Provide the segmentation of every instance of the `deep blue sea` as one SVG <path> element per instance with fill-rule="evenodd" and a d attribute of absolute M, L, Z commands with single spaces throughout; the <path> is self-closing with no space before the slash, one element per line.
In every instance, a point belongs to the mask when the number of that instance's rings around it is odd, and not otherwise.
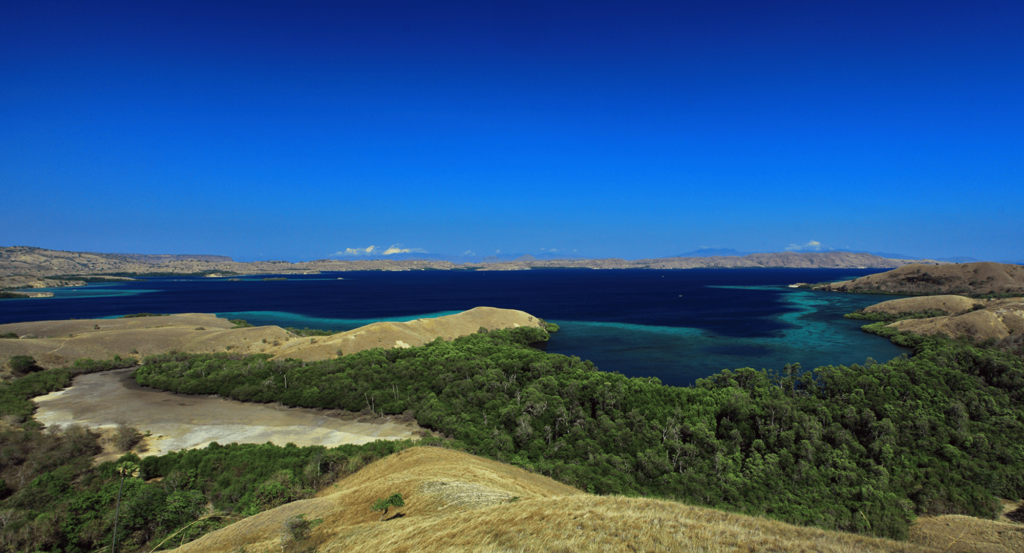
<path fill-rule="evenodd" d="M 844 269 L 737 269 L 631 270 L 548 269 L 504 272 L 442 271 L 330 273 L 287 277 L 285 281 L 264 281 L 266 274 L 234 281 L 223 279 L 168 277 L 113 284 L 92 284 L 83 288 L 52 289 L 55 298 L 0 300 L 0 323 L 36 320 L 111 317 L 140 312 L 166 313 L 211 312 L 231 318 L 243 318 L 254 324 L 346 330 L 380 320 L 405 320 L 457 312 L 481 305 L 522 310 L 562 326 L 547 344 L 547 351 L 590 359 L 602 370 L 620 372 L 629 376 L 655 376 L 667 384 L 684 386 L 724 368 L 780 369 L 787 363 L 799 362 L 805 369 L 825 365 L 862 363 L 869 357 L 882 362 L 910 351 L 858 330 L 862 322 L 843 319 L 842 315 L 889 298 L 872 295 L 824 293 L 788 288 L 788 283 L 844 280 L 881 271 Z"/>

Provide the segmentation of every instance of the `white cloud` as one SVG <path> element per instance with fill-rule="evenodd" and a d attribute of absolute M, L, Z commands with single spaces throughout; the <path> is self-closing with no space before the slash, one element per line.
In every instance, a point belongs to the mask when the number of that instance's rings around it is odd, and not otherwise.
<path fill-rule="evenodd" d="M 466 250 L 468 251 L 463 252 L 462 256 L 471 256 L 476 255 L 475 253 L 470 250 Z"/>
<path fill-rule="evenodd" d="M 804 244 L 791 244 L 784 250 L 791 251 L 803 252 L 814 251 L 820 251 L 827 250 L 827 248 L 823 247 L 821 243 L 817 241 L 812 240 Z"/>
<path fill-rule="evenodd" d="M 383 255 L 390 255 L 402 253 L 427 253 L 426 249 L 418 248 L 403 248 L 401 244 L 393 244 L 383 252 Z"/>
<path fill-rule="evenodd" d="M 377 246 L 372 245 L 366 248 L 346 248 L 345 250 L 334 253 L 333 256 L 359 256 L 368 255 L 372 254 L 376 247 Z"/>
<path fill-rule="evenodd" d="M 381 251 L 380 248 L 374 245 L 364 248 L 346 248 L 345 250 L 336 252 L 333 256 L 339 257 L 367 256 L 377 254 L 386 256 L 403 253 L 428 253 L 423 248 L 403 248 L 401 244 L 395 244 Z"/>

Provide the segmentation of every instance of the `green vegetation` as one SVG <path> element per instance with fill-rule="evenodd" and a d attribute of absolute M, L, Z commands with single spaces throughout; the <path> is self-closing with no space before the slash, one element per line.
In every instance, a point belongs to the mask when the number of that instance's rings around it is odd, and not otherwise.
<path fill-rule="evenodd" d="M 901 334 L 878 323 L 864 328 L 914 349 L 914 357 L 850 367 L 830 366 L 802 372 L 793 364 L 780 373 L 742 369 L 718 373 L 688 388 L 665 387 L 657 380 L 599 372 L 591 363 L 527 347 L 548 337 L 536 327 L 499 330 L 407 349 L 370 350 L 323 362 L 271 361 L 268 356 L 166 354 L 147 358 L 135 377 L 142 384 L 180 392 L 385 414 L 412 413 L 420 424 L 449 438 L 426 438 L 418 444 L 445 445 L 516 464 L 589 491 L 670 498 L 803 524 L 904 539 L 914 515 L 952 512 L 992 518 L 1001 510 L 996 498 L 1021 499 L 1024 488 L 1024 357 L 993 345 Z M 138 462 L 141 478 L 125 479 L 116 540 L 126 550 L 164 541 L 174 546 L 246 516 L 304 497 L 371 462 L 412 445 L 411 440 L 332 448 L 234 444 L 140 459 L 129 453 L 116 462 L 91 467 L 91 456 L 99 452 L 96 435 L 79 427 L 43 431 L 32 421 L 0 430 L 0 478 L 7 489 L 0 510 L 7 516 L 0 538 L 14 551 L 89 551 L 110 545 L 119 484 L 118 463 Z M 81 360 L 71 369 L 52 369 L 0 384 L 0 415 L 10 424 L 25 420 L 33 410 L 29 398 L 67 386 L 72 374 L 129 365 L 134 359 L 100 362 Z"/>
<path fill-rule="evenodd" d="M 9 358 L 8 365 L 15 376 L 22 376 L 37 371 L 42 370 L 42 368 L 38 366 L 36 361 L 33 357 L 24 355 L 16 355 Z"/>
<path fill-rule="evenodd" d="M 391 506 L 397 508 L 405 505 L 402 495 L 400 493 L 396 493 L 386 498 L 379 498 L 372 504 L 371 508 L 372 510 L 381 512 L 380 520 L 381 522 L 386 514 Z"/>
<path fill-rule="evenodd" d="M 14 292 L 0 291 L 0 299 L 14 299 L 25 298 L 29 297 L 28 295 Z"/>
<path fill-rule="evenodd" d="M 145 313 L 128 314 L 121 317 L 121 318 L 125 319 L 134 318 L 151 317 L 170 316 L 167 314 L 161 314 L 147 313 L 143 312 Z"/>
<path fill-rule="evenodd" d="M 596 493 L 659 496 L 797 523 L 887 537 L 906 538 L 910 520 L 924 513 L 958 513 L 992 518 L 999 512 L 998 496 L 1017 500 L 1024 494 L 1024 360 L 998 350 L 935 337 L 893 336 L 894 341 L 915 348 L 915 357 L 849 367 L 829 366 L 801 373 L 794 365 L 783 374 L 747 369 L 720 372 L 687 389 L 664 386 L 657 380 L 599 372 L 591 363 L 526 347 L 548 337 L 540 328 L 518 328 L 468 336 L 448 342 L 438 340 L 418 348 L 365 351 L 325 362 L 272 361 L 266 356 L 189 355 L 179 354 L 151 357 L 135 374 L 141 384 L 183 393 L 212 394 L 243 400 L 390 414 L 412 412 L 420 424 L 450 437 L 470 452 L 510 462 Z"/>
<path fill-rule="evenodd" d="M 981 299 L 1004 299 L 1024 297 L 1024 292 L 1009 292 L 1005 293 L 977 294 L 970 296 L 971 297 Z"/>
<path fill-rule="evenodd" d="M 300 329 L 292 327 L 286 327 L 285 330 L 294 335 L 301 337 L 308 337 L 331 336 L 337 333 L 337 331 L 332 331 L 306 328 Z"/>
<path fill-rule="evenodd" d="M 285 534 L 285 541 L 292 540 L 301 541 L 307 539 L 310 535 L 313 529 L 323 523 L 323 519 L 305 520 L 305 513 L 303 513 L 287 519 L 284 524 Z"/>
<path fill-rule="evenodd" d="M 71 368 L 58 368 L 35 372 L 8 382 L 0 382 L 0 418 L 13 423 L 19 423 L 27 419 L 34 410 L 35 406 L 30 400 L 35 397 L 60 390 L 70 385 L 73 376 L 100 371 L 131 367 L 138 362 L 131 358 L 124 359 L 116 355 L 113 359 L 99 362 L 88 359 L 78 359 Z"/>
<path fill-rule="evenodd" d="M 931 318 L 949 315 L 945 311 L 938 309 L 930 309 L 922 312 L 901 312 L 897 314 L 884 313 L 880 312 L 866 313 L 862 310 L 852 313 L 843 316 L 848 319 L 874 321 L 879 321 L 889 323 L 905 319 Z"/>
<path fill-rule="evenodd" d="M 234 325 L 231 329 L 244 328 L 250 328 L 256 326 L 249 323 L 243 319 L 229 319 L 229 322 Z"/>
<path fill-rule="evenodd" d="M 146 544 L 158 544 L 157 549 L 174 547 L 239 519 L 297 499 L 308 498 L 319 489 L 377 459 L 415 445 L 411 440 L 380 442 L 359 446 L 346 445 L 335 448 L 258 445 L 253 444 L 221 446 L 215 443 L 202 450 L 192 450 L 141 460 L 130 452 L 116 461 L 92 466 L 93 455 L 100 454 L 99 435 L 77 425 L 44 429 L 29 418 L 34 406 L 28 399 L 67 387 L 73 375 L 132 366 L 136 361 L 117 358 L 106 361 L 79 360 L 71 369 L 50 369 L 0 384 L 0 464 L 0 540 L 5 551 L 50 551 L 79 552 L 99 550 L 115 544 L 120 551 L 135 550 Z M 115 447 L 127 449 L 141 438 L 136 429 L 121 424 L 115 433 Z M 444 440 L 427 438 L 415 444 L 448 446 Z M 296 526 L 299 535 L 315 526 L 316 521 L 309 521 L 309 527 Z M 163 478 L 160 482 L 145 483 L 154 478 Z"/>
<path fill-rule="evenodd" d="M 557 325 L 558 324 L 545 322 L 544 325 L 545 329 L 549 334 L 557 332 L 559 330 L 559 326 Z"/>
<path fill-rule="evenodd" d="M 121 498 L 125 479 L 130 477 L 135 478 L 139 476 L 140 472 L 138 464 L 130 461 L 124 461 L 116 467 L 115 471 L 120 477 L 120 484 L 116 501 L 114 524 L 111 551 L 112 553 L 116 552 L 117 534 L 117 527 L 119 516 Z"/>
<path fill-rule="evenodd" d="M 912 291 L 904 290 L 896 292 L 882 289 L 877 287 L 871 288 L 859 288 L 845 292 L 860 294 L 871 294 L 893 296 L 933 296 L 938 294 L 951 295 L 956 295 L 976 299 L 1000 299 L 1024 297 L 1024 292 L 1020 291 L 1016 292 L 994 293 L 984 294 L 976 292 L 970 286 L 962 286 L 958 288 L 926 291 Z M 844 292 L 844 290 L 834 290 L 837 292 Z"/>
<path fill-rule="evenodd" d="M 42 432 L 35 423 L 0 431 L 4 469 L 1 474 L 10 487 L 0 505 L 5 524 L 0 529 L 0 539 L 8 551 L 94 551 L 111 545 L 115 519 L 118 550 L 131 551 L 148 544 L 162 544 L 160 548 L 172 548 L 220 528 L 240 518 L 299 499 L 308 498 L 327 484 L 377 459 L 412 446 L 414 442 L 377 442 L 363 446 L 346 445 L 337 448 L 260 445 L 251 444 L 222 446 L 215 443 L 203 449 L 141 459 L 132 454 L 92 467 L 92 456 L 99 453 L 98 435 L 76 426 Z M 125 477 L 120 506 L 116 502 L 123 475 L 117 469 L 131 462 L 139 467 L 138 478 Z M 145 482 L 161 476 L 161 482 Z M 437 439 L 427 439 L 427 443 L 440 443 Z M 211 502 L 215 511 L 206 510 Z"/>
<path fill-rule="evenodd" d="M 19 337 L 16 333 L 12 332 L 8 332 L 6 333 L 0 333 L 0 339 L 18 339 Z"/>

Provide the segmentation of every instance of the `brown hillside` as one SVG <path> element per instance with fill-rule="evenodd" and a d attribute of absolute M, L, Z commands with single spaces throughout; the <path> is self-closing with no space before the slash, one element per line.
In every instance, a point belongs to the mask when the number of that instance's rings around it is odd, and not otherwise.
<path fill-rule="evenodd" d="M 957 313 L 951 315 L 922 319 L 909 319 L 893 323 L 888 326 L 899 330 L 923 335 L 942 334 L 952 337 L 966 336 L 981 341 L 992 339 L 1001 340 L 1010 336 L 1024 334 L 1024 298 L 1012 298 L 1008 299 L 983 301 L 984 309 Z M 929 298 L 910 298 L 924 300 Z M 900 302 L 907 300 L 894 300 Z"/>
<path fill-rule="evenodd" d="M 382 460 L 337 483 L 337 487 L 314 499 L 292 503 L 241 521 L 180 548 L 180 552 L 279 551 L 316 550 L 320 552 L 377 551 L 409 552 L 418 551 L 582 551 L 720 551 L 911 552 L 947 550 L 948 541 L 937 548 L 789 525 L 773 521 L 658 500 L 588 495 L 536 474 L 460 452 L 424 447 L 410 449 Z M 309 539 L 298 543 L 285 539 L 284 522 L 302 513 L 307 520 L 323 519 Z M 370 508 L 374 499 L 401 492 L 407 506 L 390 511 L 382 523 Z"/>
<path fill-rule="evenodd" d="M 883 273 L 865 276 L 851 281 L 833 283 L 819 288 L 832 291 L 929 295 L 952 294 L 972 296 L 990 294 L 1015 293 L 1024 294 L 1024 266 L 986 262 L 940 265 L 931 265 L 911 264 Z"/>
<path fill-rule="evenodd" d="M 896 315 L 904 313 L 921 313 L 929 311 L 941 311 L 949 315 L 958 315 L 972 310 L 985 304 L 983 300 L 977 300 L 955 295 L 940 295 L 938 296 L 929 296 L 904 298 L 882 302 L 865 308 L 863 313 L 882 313 Z"/>
<path fill-rule="evenodd" d="M 198 255 L 146 255 L 56 251 L 33 247 L 0 247 L 0 287 L 39 286 L 56 286 L 42 281 L 43 277 L 119 273 L 144 275 L 155 273 L 241 275 L 312 273 L 332 271 L 353 271 L 376 270 L 393 271 L 470 269 L 487 271 L 494 270 L 528 270 L 534 268 L 565 267 L 600 269 L 669 269 L 769 267 L 814 268 L 883 268 L 900 267 L 913 261 L 909 260 L 883 258 L 872 254 L 845 252 L 788 252 L 753 254 L 745 256 L 680 257 L 634 260 L 614 259 L 565 259 L 541 260 L 525 257 L 509 262 L 490 260 L 480 263 L 466 263 L 458 265 L 450 261 L 432 260 L 337 260 L 327 259 L 295 263 L 279 261 L 235 262 L 224 256 Z M 916 260 L 917 264 L 942 264 L 931 260 Z"/>
<path fill-rule="evenodd" d="M 391 348 L 396 347 L 405 348 L 423 345 L 439 337 L 446 340 L 475 333 L 482 327 L 489 330 L 524 326 L 543 327 L 540 320 L 523 311 L 485 307 L 477 307 L 457 314 L 433 318 L 425 318 L 407 322 L 379 322 L 331 336 L 317 339 L 302 339 L 291 342 L 274 351 L 278 358 L 296 358 L 308 361 L 333 358 L 339 350 L 346 354 L 378 347 Z"/>
<path fill-rule="evenodd" d="M 1005 521 L 994 521 L 979 519 L 961 515 L 945 515 L 934 517 L 925 517 L 918 520 L 911 529 L 910 542 L 944 551 L 970 553 L 1018 553 L 1024 551 L 1024 525 Z"/>
<path fill-rule="evenodd" d="M 480 328 L 495 329 L 542 325 L 540 320 L 524 311 L 479 307 L 458 314 L 412 321 L 376 323 L 327 337 L 298 337 L 277 326 L 234 328 L 229 321 L 210 314 L 183 314 L 155 317 L 26 322 L 0 325 L 0 334 L 14 332 L 21 339 L 0 339 L 0 367 L 6 368 L 7 359 L 16 355 L 31 355 L 42 366 L 48 368 L 68 365 L 78 358 L 107 359 L 115 355 L 140 357 L 174 350 L 193 353 L 231 352 L 245 354 L 267 353 L 277 358 L 295 358 L 311 361 L 336 358 L 339 350 L 347 354 L 374 348 L 412 347 L 425 344 L 439 337 L 448 340 L 477 332 Z"/>

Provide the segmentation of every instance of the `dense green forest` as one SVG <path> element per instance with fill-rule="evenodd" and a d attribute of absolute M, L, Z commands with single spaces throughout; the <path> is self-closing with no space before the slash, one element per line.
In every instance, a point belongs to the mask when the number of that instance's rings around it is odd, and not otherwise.
<path fill-rule="evenodd" d="M 790 366 L 781 373 L 743 369 L 721 372 L 688 388 L 664 387 L 657 379 L 631 378 L 599 371 L 590 363 L 576 358 L 544 353 L 527 345 L 547 338 L 540 329 L 519 328 L 430 343 L 420 348 L 368 351 L 324 362 L 271 361 L 265 357 L 166 355 L 151 359 L 135 373 L 140 384 L 187 393 L 220 395 L 241 400 L 395 414 L 410 411 L 420 424 L 458 440 L 468 451 L 514 463 L 593 492 L 658 496 L 828 528 L 904 539 L 913 516 L 926 513 L 958 513 L 992 518 L 1000 510 L 996 497 L 1019 498 L 1024 494 L 1024 360 L 1005 352 L 941 338 L 893 337 L 916 349 L 913 357 L 849 367 L 829 366 L 806 371 Z"/>
<path fill-rule="evenodd" d="M 100 435 L 77 425 L 44 429 L 29 417 L 33 407 L 29 399 L 68 386 L 71 375 L 130 366 L 135 360 L 118 360 L 103 362 L 81 360 L 71 369 L 55 369 L 34 373 L 0 385 L 0 541 L 0 551 L 76 553 L 110 548 L 113 532 L 116 500 L 121 480 L 115 469 L 126 460 L 141 465 L 139 477 L 125 479 L 118 523 L 118 551 L 132 551 L 142 547 L 172 548 L 241 518 L 295 500 L 309 497 L 317 490 L 379 458 L 421 443 L 448 446 L 445 440 L 429 438 L 419 441 L 380 441 L 360 446 L 345 445 L 334 448 L 240 444 L 222 445 L 214 443 L 204 449 L 178 452 L 141 459 L 129 453 L 117 461 L 93 466 L 93 457 L 101 452 Z"/>
<path fill-rule="evenodd" d="M 910 521 L 919 514 L 959 513 L 992 518 L 999 512 L 998 496 L 1018 500 L 1024 493 L 1024 361 L 1019 354 L 962 341 L 897 334 L 877 323 L 864 328 L 915 349 L 913 357 L 848 367 L 829 366 L 807 371 L 791 365 L 779 372 L 749 369 L 725 370 L 686 388 L 669 387 L 652 378 L 630 378 L 597 370 L 589 361 L 540 351 L 528 345 L 548 338 L 543 330 L 532 328 L 493 331 L 408 349 L 372 350 L 320 362 L 274 361 L 265 356 L 167 354 L 147 358 L 134 375 L 141 384 L 185 393 L 212 394 L 244 400 L 387 414 L 410 413 L 424 426 L 447 436 L 451 447 L 510 462 L 592 492 L 663 497 L 802 524 L 895 538 L 906 538 Z M 202 516 L 199 494 L 225 513 L 244 515 L 304 496 L 339 475 L 409 443 L 380 442 L 337 449 L 231 445 L 142 460 L 142 476 L 127 489 L 122 511 L 132 517 L 119 540 L 127 544 L 151 543 Z M 114 480 L 113 463 L 92 469 L 54 462 L 33 469 L 33 479 L 8 485 L 11 496 L 0 504 L 3 542 L 10 550 L 85 551 L 109 540 Z M 0 437 L 4 466 L 25 466 L 7 458 L 13 440 L 70 440 L 82 451 L 90 448 L 81 431 L 41 432 L 30 421 Z M 30 374 L 0 388 L 3 412 L 21 416 L 25 412 L 8 395 L 26 397 L 36 389 L 7 392 L 17 384 L 55 371 Z M 185 531 L 196 533 L 230 519 L 207 519 Z M 143 480 L 163 476 L 161 483 L 143 484 Z M 180 514 L 164 519 L 158 513 L 169 510 Z M 36 385 L 49 390 L 61 382 Z"/>
<path fill-rule="evenodd" d="M 879 322 L 892 322 L 907 319 L 917 319 L 938 317 L 949 315 L 945 311 L 938 309 L 930 309 L 919 312 L 903 312 L 896 314 L 882 312 L 866 313 L 862 310 L 852 313 L 844 315 L 844 318 L 858 320 L 863 320 Z"/>

